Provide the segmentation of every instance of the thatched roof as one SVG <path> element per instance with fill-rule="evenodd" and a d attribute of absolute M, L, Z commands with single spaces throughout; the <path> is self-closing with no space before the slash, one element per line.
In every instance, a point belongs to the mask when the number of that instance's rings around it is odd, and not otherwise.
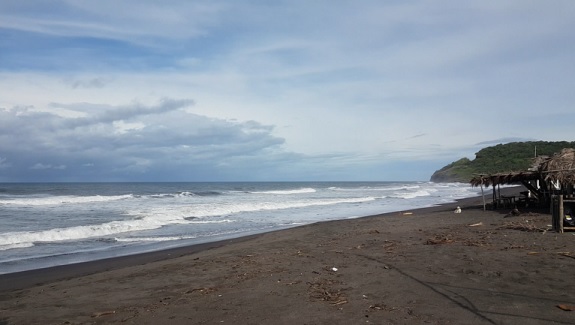
<path fill-rule="evenodd" d="M 470 180 L 471 186 L 478 187 L 482 185 L 487 187 L 492 186 L 508 184 L 514 184 L 518 183 L 522 181 L 534 180 L 539 179 L 540 175 L 537 171 L 525 171 L 521 172 L 500 173 L 485 175 L 479 175 L 474 177 Z"/>
<path fill-rule="evenodd" d="M 515 184 L 520 182 L 539 179 L 547 181 L 558 181 L 563 184 L 571 184 L 575 185 L 575 149 L 570 148 L 566 148 L 550 157 L 540 156 L 533 160 L 534 166 L 527 171 L 500 173 L 474 176 L 470 181 L 471 185 L 475 187 L 484 186 L 492 186 L 508 184 Z"/>
<path fill-rule="evenodd" d="M 546 181 L 558 181 L 563 184 L 575 184 L 575 149 L 570 148 L 566 148 L 541 163 L 539 167 L 540 172 Z"/>

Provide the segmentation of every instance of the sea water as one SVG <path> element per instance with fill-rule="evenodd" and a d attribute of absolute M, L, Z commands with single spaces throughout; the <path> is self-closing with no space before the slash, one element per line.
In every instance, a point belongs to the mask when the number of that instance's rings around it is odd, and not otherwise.
<path fill-rule="evenodd" d="M 477 190 L 463 183 L 402 182 L 233 182 L 229 183 L 84 183 L 0 184 L 0 274 L 138 253 L 231 238 L 328 220 L 354 218 L 381 213 L 407 210 L 451 202 L 457 199 L 478 195 Z"/>

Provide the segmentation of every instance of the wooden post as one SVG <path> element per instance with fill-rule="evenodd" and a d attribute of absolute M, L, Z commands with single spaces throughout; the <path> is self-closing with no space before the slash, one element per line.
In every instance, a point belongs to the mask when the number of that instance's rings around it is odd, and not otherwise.
<path fill-rule="evenodd" d="M 563 199 L 563 195 L 558 195 L 559 203 L 559 216 L 558 220 L 559 224 L 559 232 L 562 233 L 564 232 L 563 222 L 564 218 L 564 214 Z"/>
<path fill-rule="evenodd" d="M 494 184 L 492 184 L 492 208 L 493 210 L 497 208 L 499 208 L 496 196 L 496 188 Z"/>
<path fill-rule="evenodd" d="M 557 195 L 552 195 L 550 198 L 550 212 L 552 216 L 552 226 L 554 231 L 559 232 L 561 231 L 560 226 L 560 221 L 559 196 Z"/>
<path fill-rule="evenodd" d="M 481 179 L 481 185 L 480 183 L 482 197 L 483 203 L 483 210 L 486 211 L 486 205 L 484 193 L 483 188 L 483 183 Z"/>

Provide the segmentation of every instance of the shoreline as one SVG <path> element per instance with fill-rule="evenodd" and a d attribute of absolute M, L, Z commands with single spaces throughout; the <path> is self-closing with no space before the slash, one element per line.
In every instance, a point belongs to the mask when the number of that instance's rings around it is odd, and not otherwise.
<path fill-rule="evenodd" d="M 192 254 L 224 246 L 251 240 L 263 235 L 318 224 L 343 221 L 356 219 L 385 217 L 400 214 L 406 211 L 395 211 L 384 213 L 364 216 L 351 219 L 343 219 L 324 221 L 299 226 L 253 234 L 232 238 L 182 246 L 133 254 L 68 264 L 58 265 L 3 274 L 0 274 L 0 293 L 4 291 L 23 289 L 51 282 L 83 276 L 106 271 L 116 270 L 126 267 L 156 262 Z M 453 210 L 457 205 L 468 206 L 482 204 L 481 196 L 459 199 L 454 202 L 440 204 L 433 206 L 414 209 L 409 211 L 419 213 L 426 213 L 444 210 Z M 510 188 L 506 190 L 507 192 L 511 192 Z"/>
<path fill-rule="evenodd" d="M 523 210 L 519 216 L 508 216 L 510 210 L 483 210 L 481 196 L 437 206 L 351 219 L 327 221 L 215 243 L 210 246 L 191 246 L 103 262 L 91 262 L 45 271 L 36 270 L 9 280 L 25 289 L 0 289 L 0 323 L 13 325 L 34 323 L 57 324 L 160 324 L 202 324 L 225 323 L 258 324 L 352 324 L 363 323 L 386 324 L 572 324 L 575 310 L 575 284 L 568 272 L 575 266 L 575 250 L 570 233 L 560 234 L 549 231 L 550 217 L 547 211 Z M 459 205 L 463 210 L 461 214 L 454 214 L 453 209 Z M 515 193 L 518 188 L 504 189 Z"/>

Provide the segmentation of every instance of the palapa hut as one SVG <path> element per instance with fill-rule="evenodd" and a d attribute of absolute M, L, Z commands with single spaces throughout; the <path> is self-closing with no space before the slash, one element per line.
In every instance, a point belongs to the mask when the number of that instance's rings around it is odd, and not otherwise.
<path fill-rule="evenodd" d="M 575 183 L 575 149 L 570 148 L 566 148 L 550 157 L 545 156 L 541 156 L 534 158 L 532 167 L 527 171 L 490 174 L 484 174 L 473 177 L 470 181 L 471 185 L 475 187 L 493 187 L 493 206 L 495 207 L 515 204 L 515 198 L 509 197 L 503 197 L 497 194 L 496 190 L 500 185 L 523 184 L 529 191 L 525 193 L 524 197 L 519 198 L 519 202 L 524 202 L 528 204 L 532 197 L 540 204 L 549 204 L 552 195 L 559 195 L 571 198 L 573 197 L 573 190 Z"/>
<path fill-rule="evenodd" d="M 542 162 L 539 169 L 543 176 L 543 178 L 546 182 L 558 184 L 563 191 L 562 194 L 571 195 L 573 191 L 572 190 L 575 183 L 575 149 L 568 148 L 561 151 L 561 152 L 554 155 L 550 158 Z"/>
<path fill-rule="evenodd" d="M 540 172 L 545 182 L 551 185 L 550 188 L 554 188 L 551 198 L 551 209 L 553 229 L 562 233 L 566 229 L 575 230 L 575 217 L 573 213 L 575 210 L 575 201 L 573 191 L 575 180 L 575 150 L 570 148 L 564 149 L 549 159 L 542 162 L 540 166 Z"/>

